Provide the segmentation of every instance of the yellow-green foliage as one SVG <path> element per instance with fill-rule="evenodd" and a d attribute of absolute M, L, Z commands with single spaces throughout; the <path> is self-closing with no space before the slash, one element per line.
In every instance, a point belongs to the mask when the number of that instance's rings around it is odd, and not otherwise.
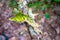
<path fill-rule="evenodd" d="M 33 22 L 32 18 L 27 15 L 25 15 L 21 12 L 20 12 L 16 14 L 14 18 L 9 18 L 9 20 L 19 22 L 23 22 L 27 20 L 27 21 L 32 22 Z"/>

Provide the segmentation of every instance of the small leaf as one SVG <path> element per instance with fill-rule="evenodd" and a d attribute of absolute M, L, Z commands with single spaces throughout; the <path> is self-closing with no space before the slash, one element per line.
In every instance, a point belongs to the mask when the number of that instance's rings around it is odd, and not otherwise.
<path fill-rule="evenodd" d="M 50 19 L 51 18 L 50 14 L 46 13 L 45 16 L 46 19 Z"/>
<path fill-rule="evenodd" d="M 18 5 L 16 1 L 14 0 L 10 0 L 9 5 L 9 6 L 14 8 L 18 8 Z"/>

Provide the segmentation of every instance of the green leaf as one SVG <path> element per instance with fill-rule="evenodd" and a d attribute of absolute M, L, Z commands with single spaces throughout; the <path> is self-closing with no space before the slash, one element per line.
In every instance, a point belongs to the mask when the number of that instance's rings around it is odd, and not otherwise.
<path fill-rule="evenodd" d="M 27 17 L 27 16 L 23 14 L 20 12 L 21 13 L 17 13 L 14 18 L 10 18 L 10 20 L 18 22 L 24 22 Z"/>
<path fill-rule="evenodd" d="M 54 2 L 60 2 L 60 0 L 54 0 Z"/>
<path fill-rule="evenodd" d="M 18 8 L 18 5 L 16 1 L 14 0 L 10 0 L 9 5 L 9 6 L 14 8 Z"/>
<path fill-rule="evenodd" d="M 46 13 L 44 14 L 46 15 L 44 15 L 46 19 L 50 19 L 51 18 L 50 14 Z"/>
<path fill-rule="evenodd" d="M 35 6 L 38 7 L 40 7 L 38 6 L 42 4 L 42 2 L 38 1 L 36 2 L 30 3 L 32 2 L 28 3 L 28 7 L 30 8 Z"/>
<path fill-rule="evenodd" d="M 9 19 L 9 20 L 19 22 L 24 22 L 26 20 L 30 22 L 31 23 L 32 22 L 32 18 L 27 15 L 25 15 L 21 12 L 18 13 L 14 16 L 16 17 L 10 18 Z"/>

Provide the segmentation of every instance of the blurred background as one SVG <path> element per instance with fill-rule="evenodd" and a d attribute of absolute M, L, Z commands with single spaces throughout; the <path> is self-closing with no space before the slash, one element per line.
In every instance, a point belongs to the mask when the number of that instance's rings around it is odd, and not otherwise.
<path fill-rule="evenodd" d="M 60 0 L 0 0 L 0 40 L 60 40 Z M 28 16 L 26 15 L 30 16 L 28 18 L 31 17 L 35 23 L 31 24 L 33 23 L 29 24 L 29 23 L 30 22 L 29 20 L 26 21 L 25 20 L 24 18 L 28 19 L 27 18 L 27 17 L 24 16 Z M 36 28 L 36 24 L 39 24 L 38 28 L 37 26 Z M 34 14 L 38 14 L 36 15 L 34 17 Z M 11 20 L 8 19 L 11 18 L 12 18 Z M 19 13 L 22 12 L 22 14 Z M 13 19 L 13 20 L 14 21 L 10 21 L 12 20 Z M 28 21 L 29 21 L 29 22 L 28 22 L 27 22 Z"/>

